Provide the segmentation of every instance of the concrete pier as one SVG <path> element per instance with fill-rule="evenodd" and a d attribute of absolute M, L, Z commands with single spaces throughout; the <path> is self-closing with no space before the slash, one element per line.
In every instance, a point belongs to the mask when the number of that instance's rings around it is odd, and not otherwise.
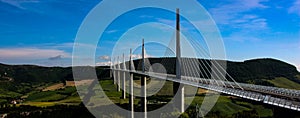
<path fill-rule="evenodd" d="M 124 71 L 121 73 L 123 74 L 122 77 L 122 99 L 126 99 L 126 72 Z M 123 68 L 121 69 L 126 70 L 125 57 L 124 52 L 123 55 L 123 61 L 122 66 Z"/>
<path fill-rule="evenodd" d="M 176 9 L 176 78 L 179 80 L 181 80 L 181 56 L 180 39 L 180 20 L 179 9 Z M 174 82 L 173 83 L 173 89 L 174 95 L 177 94 L 178 94 L 176 98 L 175 96 L 175 106 L 179 111 L 181 113 L 185 112 L 184 111 L 184 85 L 181 85 L 180 87 L 180 83 Z"/>
<path fill-rule="evenodd" d="M 147 94 L 146 85 L 147 87 L 146 78 L 147 80 L 146 76 L 142 75 L 144 76 L 141 76 L 141 111 L 144 112 L 142 115 L 143 118 L 147 118 Z M 145 72 L 145 51 L 144 40 L 143 38 L 142 47 L 142 72 Z"/>
<path fill-rule="evenodd" d="M 129 89 L 130 94 L 129 95 L 129 103 L 130 105 L 129 104 L 130 109 L 129 107 L 130 112 L 129 116 L 130 118 L 134 118 L 134 99 L 133 84 L 133 74 L 134 73 L 130 72 L 129 85 L 130 88 Z M 133 62 L 131 61 L 132 57 L 132 49 L 130 49 L 130 53 L 129 66 L 129 70 L 132 70 L 132 66 L 134 64 L 130 62 Z"/>
<path fill-rule="evenodd" d="M 120 75 L 120 71 L 117 71 L 117 89 L 119 93 L 120 91 L 120 85 L 121 87 L 120 80 L 121 76 Z M 120 66 L 119 57 L 118 55 L 117 62 L 117 69 L 120 70 L 121 69 Z"/>

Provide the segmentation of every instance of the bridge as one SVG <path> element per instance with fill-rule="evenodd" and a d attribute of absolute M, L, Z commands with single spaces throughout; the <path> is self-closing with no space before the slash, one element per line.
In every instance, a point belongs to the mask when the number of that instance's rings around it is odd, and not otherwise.
<path fill-rule="evenodd" d="M 142 57 L 141 70 L 136 69 L 133 60 L 132 51 L 130 48 L 130 54 L 128 62 L 125 61 L 125 57 L 123 53 L 123 61 L 121 62 L 118 56 L 116 63 L 111 64 L 111 68 L 110 69 L 112 73 L 114 82 L 117 86 L 118 91 L 121 91 L 122 87 L 122 98 L 126 100 L 126 80 L 129 80 L 129 103 L 131 112 L 130 117 L 134 118 L 134 93 L 133 76 L 137 75 L 141 77 L 141 103 L 142 109 L 140 110 L 144 113 L 142 117 L 147 117 L 147 92 L 146 88 L 147 84 L 147 78 L 155 78 L 169 81 L 173 82 L 173 92 L 179 94 L 176 102 L 180 103 L 177 107 L 182 114 L 184 111 L 184 86 L 180 86 L 180 84 L 193 86 L 199 88 L 201 88 L 221 93 L 238 97 L 276 106 L 298 111 L 300 111 L 300 91 L 298 90 L 266 86 L 241 83 L 236 82 L 216 61 L 214 66 L 219 66 L 215 68 L 221 69 L 221 71 L 225 71 L 225 73 L 232 81 L 227 80 L 226 77 L 217 74 L 217 76 L 205 76 L 206 78 L 199 76 L 201 75 L 199 66 L 200 62 L 195 61 L 195 59 L 181 58 L 180 35 L 180 20 L 179 11 L 177 8 L 176 21 L 176 59 L 175 64 L 176 69 L 175 74 L 171 74 L 156 72 L 151 72 L 145 68 L 149 68 L 150 64 L 145 57 L 145 50 L 144 39 L 142 42 Z M 188 73 L 191 71 L 188 69 L 194 69 L 196 73 Z M 126 78 L 126 74 L 128 74 L 129 72 L 130 78 Z M 207 67 L 202 67 L 208 71 Z M 126 64 L 130 64 L 127 67 Z"/>

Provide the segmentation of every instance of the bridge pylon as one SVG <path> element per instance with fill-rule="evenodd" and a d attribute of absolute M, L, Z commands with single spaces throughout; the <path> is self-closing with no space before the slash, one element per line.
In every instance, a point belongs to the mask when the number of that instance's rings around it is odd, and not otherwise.
<path fill-rule="evenodd" d="M 126 99 L 126 72 L 125 71 L 121 72 L 123 73 L 122 82 L 122 90 L 123 88 L 122 93 L 122 99 Z M 125 57 L 124 52 L 123 55 L 123 61 L 122 66 L 123 68 L 121 69 L 126 70 Z"/>
<path fill-rule="evenodd" d="M 129 83 L 129 88 L 130 86 L 129 90 L 130 94 L 129 95 L 129 105 L 130 109 L 129 107 L 130 112 L 130 116 L 128 117 L 133 118 L 134 118 L 134 99 L 133 84 L 133 74 L 132 72 L 128 73 L 130 74 Z M 133 65 L 132 60 L 132 49 L 130 49 L 129 65 L 129 70 L 131 71 L 133 70 L 132 65 Z"/>
<path fill-rule="evenodd" d="M 120 69 L 122 68 L 120 68 L 119 55 L 117 58 L 117 70 L 118 68 L 117 75 L 117 89 L 119 93 L 120 91 L 120 85 L 121 87 L 120 80 L 121 76 L 120 75 Z"/>
<path fill-rule="evenodd" d="M 116 69 L 115 60 L 115 56 L 112 63 L 111 61 L 112 64 L 113 62 L 112 66 L 113 80 L 114 85 L 116 85 L 117 84 L 116 79 L 116 75 L 117 77 L 116 73 Z"/>
<path fill-rule="evenodd" d="M 180 38 L 180 17 L 179 10 L 177 7 L 176 12 L 176 79 L 181 80 L 181 55 Z M 175 97 L 174 98 L 174 102 L 175 106 L 179 111 L 181 113 L 185 112 L 184 111 L 184 85 L 179 85 L 181 84 L 177 82 L 173 82 L 173 92 Z M 176 95 L 177 93 L 177 97 Z"/>
<path fill-rule="evenodd" d="M 146 91 L 147 86 L 146 79 L 147 79 L 145 75 L 142 75 L 141 78 L 141 111 L 144 112 L 142 115 L 143 118 L 147 118 L 147 89 Z M 143 38 L 142 45 L 142 72 L 145 73 L 145 51 L 144 40 Z"/>

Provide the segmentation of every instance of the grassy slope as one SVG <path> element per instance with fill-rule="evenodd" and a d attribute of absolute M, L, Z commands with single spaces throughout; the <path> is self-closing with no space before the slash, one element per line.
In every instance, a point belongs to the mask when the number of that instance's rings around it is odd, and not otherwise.
<path fill-rule="evenodd" d="M 42 91 L 50 91 L 59 89 L 64 88 L 64 84 L 62 83 L 56 83 L 54 84 L 53 84 L 43 89 Z"/>
<path fill-rule="evenodd" d="M 4 103 L 7 102 L 5 99 L 0 99 L 0 103 Z"/>
<path fill-rule="evenodd" d="M 298 89 L 299 91 L 300 87 L 300 84 L 299 84 L 288 79 L 283 77 L 278 77 L 272 80 L 266 80 L 269 82 L 273 84 L 278 87 L 293 89 Z"/>
<path fill-rule="evenodd" d="M 254 105 L 250 103 L 242 101 L 237 101 L 233 102 L 228 96 L 221 95 L 218 99 L 218 100 L 214 106 L 211 111 L 214 112 L 218 112 L 224 116 L 230 116 L 233 114 L 244 111 L 249 111 L 253 110 L 253 109 L 257 111 L 259 116 L 262 117 L 268 117 L 273 115 L 273 113 L 271 109 L 268 109 L 264 107 L 261 105 Z M 189 106 L 192 106 L 201 105 L 204 98 L 204 96 L 195 96 L 195 97 L 191 105 Z"/>
<path fill-rule="evenodd" d="M 81 101 L 78 95 L 77 96 L 76 88 L 74 87 L 68 87 L 64 89 L 54 90 L 56 91 L 50 91 L 36 92 L 29 95 L 24 104 L 24 105 L 39 106 L 53 106 L 56 104 L 73 104 L 75 105 L 80 103 Z"/>
<path fill-rule="evenodd" d="M 296 75 L 296 77 L 299 81 L 300 79 L 300 75 Z"/>
<path fill-rule="evenodd" d="M 42 92 L 34 93 L 28 97 L 27 101 L 22 104 L 29 105 L 42 107 L 47 106 L 53 106 L 57 104 L 66 104 L 70 103 L 74 104 L 75 103 L 79 104 L 81 101 L 77 94 L 76 93 L 75 95 L 76 91 L 74 87 L 67 87 L 69 88 L 53 91 Z M 244 111 L 249 111 L 254 109 L 258 112 L 260 117 L 263 117 L 272 116 L 273 112 L 269 109 L 264 108 L 262 105 L 254 105 L 250 103 L 238 100 L 234 102 L 227 96 L 225 96 L 221 95 L 212 110 L 212 111 L 216 111 L 221 112 L 219 113 L 226 116 L 230 116 L 233 114 Z M 111 80 L 102 80 L 104 81 L 100 81 L 100 83 L 106 94 L 113 102 L 118 103 L 125 104 L 123 103 L 128 103 L 128 99 L 124 100 L 120 99 L 121 93 L 116 91 L 116 87 Z M 191 106 L 195 106 L 197 104 L 201 105 L 204 98 L 204 96 L 200 95 L 194 98 L 192 103 Z M 172 84 L 168 83 L 164 86 L 165 88 L 163 89 L 172 88 Z M 136 106 L 138 103 L 138 99 L 136 99 L 135 102 Z M 90 103 L 97 103 L 97 101 L 90 101 Z M 166 92 L 166 91 L 162 92 L 161 90 L 160 94 L 162 94 Z M 51 101 L 53 102 L 49 102 L 49 100 Z"/>
<path fill-rule="evenodd" d="M 28 97 L 26 100 L 27 101 L 39 102 L 43 102 L 56 101 L 61 100 L 66 97 L 68 96 L 60 94 L 59 94 L 55 91 L 44 91 L 46 92 L 41 92 L 33 94 L 29 96 Z"/>
<path fill-rule="evenodd" d="M 1 98 L 14 97 L 18 97 L 22 95 L 16 92 L 8 91 L 0 88 L 0 94 L 1 92 L 0 97 Z"/>
<path fill-rule="evenodd" d="M 62 89 L 47 91 L 39 91 L 33 92 L 29 94 L 27 99 L 26 100 L 23 104 L 26 105 L 37 106 L 41 107 L 44 106 L 53 106 L 57 104 L 69 104 L 74 105 L 79 104 L 82 102 L 78 95 L 75 87 L 67 87 L 63 89 Z M 116 103 L 121 101 L 120 100 L 119 97 L 121 96 L 121 92 L 117 92 L 115 87 L 112 83 L 112 81 L 109 81 L 105 80 L 100 82 L 103 88 L 105 88 L 104 91 L 107 91 L 106 94 L 109 97 Z M 97 95 L 98 97 L 102 95 Z M 93 89 L 97 89 L 96 87 Z"/>
<path fill-rule="evenodd" d="M 221 113 L 219 114 L 222 114 L 222 116 L 231 116 L 231 115 L 239 112 L 246 111 L 256 110 L 258 113 L 259 117 L 269 117 L 273 115 L 273 113 L 271 109 L 266 108 L 262 105 L 255 105 L 248 102 L 242 101 L 234 97 L 231 99 L 234 99 L 234 103 L 230 98 L 230 96 L 221 95 L 215 105 L 212 109 L 211 111 L 216 112 L 216 111 Z M 190 106 L 192 106 L 201 105 L 205 96 L 204 97 L 203 91 L 204 91 L 203 89 L 199 89 L 198 94 L 199 95 L 195 96 Z M 164 92 L 160 91 L 160 94 L 163 95 L 168 88 L 172 88 L 172 84 L 169 82 L 166 83 L 164 87 L 165 91 Z M 172 93 L 172 91 L 167 91 L 170 92 Z M 169 93 L 165 93 L 167 94 Z"/>
<path fill-rule="evenodd" d="M 241 106 L 237 104 L 232 103 L 228 98 L 224 96 L 220 96 L 219 99 L 213 109 L 213 111 L 220 111 L 222 115 L 223 114 L 230 115 L 234 113 L 239 112 L 246 110 L 250 110 L 250 109 L 243 106 Z"/>

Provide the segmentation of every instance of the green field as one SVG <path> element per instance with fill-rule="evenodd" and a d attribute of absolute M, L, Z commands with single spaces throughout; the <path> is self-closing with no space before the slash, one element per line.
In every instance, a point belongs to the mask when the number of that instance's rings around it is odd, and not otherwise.
<path fill-rule="evenodd" d="M 12 98 L 21 96 L 22 94 L 16 92 L 5 90 L 4 90 L 0 88 L 0 94 L 1 92 L 0 97 L 1 98 Z"/>
<path fill-rule="evenodd" d="M 8 102 L 4 99 L 0 99 L 0 104 L 3 103 Z"/>
<path fill-rule="evenodd" d="M 299 81 L 300 79 L 300 75 L 296 75 L 296 77 Z"/>
<path fill-rule="evenodd" d="M 55 91 L 48 91 L 44 92 L 41 92 L 33 94 L 29 96 L 28 97 L 26 100 L 26 101 L 41 102 L 48 102 L 61 100 L 67 97 L 66 95 L 59 94 Z"/>
<path fill-rule="evenodd" d="M 43 107 L 54 106 L 58 103 L 54 102 L 24 102 L 26 103 L 18 104 L 19 105 L 27 105 L 39 107 Z"/>
<path fill-rule="evenodd" d="M 276 77 L 275 79 L 269 80 L 267 81 L 273 84 L 277 87 L 287 88 L 292 89 L 296 89 L 300 90 L 300 84 L 299 84 L 288 79 L 283 77 Z"/>
<path fill-rule="evenodd" d="M 261 117 L 269 117 L 273 116 L 273 113 L 271 109 L 266 108 L 261 105 L 255 105 L 251 103 L 243 101 L 240 99 L 233 97 L 222 95 L 221 95 L 211 110 L 210 113 L 217 113 L 223 117 L 230 117 L 235 114 L 241 113 L 246 111 L 247 112 L 256 111 L 258 116 Z M 195 109 L 195 107 L 198 103 L 199 107 L 202 103 L 204 98 L 204 96 L 195 96 L 194 100 L 193 101 L 190 106 L 191 109 Z"/>
<path fill-rule="evenodd" d="M 81 101 L 78 95 L 75 87 L 66 87 L 66 88 L 53 91 L 46 91 L 34 92 L 30 93 L 24 103 L 21 103 L 24 105 L 39 106 L 39 107 L 44 106 L 53 106 L 57 104 L 64 104 L 77 105 L 81 103 Z"/>
<path fill-rule="evenodd" d="M 271 109 L 267 108 L 260 104 L 254 104 L 232 96 L 220 95 L 217 101 L 207 116 L 215 117 L 212 115 L 218 114 L 222 117 L 229 117 L 236 116 L 236 114 L 242 114 L 253 113 L 254 117 L 256 115 L 259 117 L 273 117 L 273 112 Z M 58 105 L 78 105 L 82 102 L 78 95 L 75 87 L 67 87 L 63 89 L 54 90 L 50 91 L 35 91 L 28 93 L 27 99 L 23 103 L 16 105 L 18 106 L 23 105 L 27 105 L 41 107 L 46 107 Z M 91 88 L 96 91 L 94 96 L 89 100 L 87 105 L 92 106 L 96 106 L 109 105 L 114 103 L 123 106 L 127 104 L 129 100 L 128 99 L 121 99 L 121 92 L 117 92 L 116 85 L 114 85 L 112 80 L 101 80 L 99 82 L 102 88 L 101 90 L 98 86 Z M 169 101 L 172 99 L 172 95 L 169 94 L 172 93 L 172 82 L 167 82 L 159 93 L 153 96 L 148 98 L 149 101 Z M 188 114 L 189 109 L 194 110 L 196 105 L 201 105 L 205 96 L 204 97 L 205 93 L 200 93 L 195 96 L 194 99 L 186 99 L 192 101 L 192 102 L 187 111 Z M 103 94 L 98 95 L 99 91 L 104 92 L 106 95 L 112 102 L 105 102 L 107 103 L 98 102 L 105 98 Z M 282 81 L 286 81 L 285 78 L 277 78 L 271 81 L 277 83 L 284 84 L 281 87 L 286 84 L 292 84 L 290 83 L 279 83 Z M 158 104 L 153 106 L 149 105 L 149 110 L 164 105 L 162 104 Z M 135 106 L 138 107 L 140 100 L 135 98 Z M 4 99 L 0 99 L 0 103 L 7 101 Z M 296 84 L 291 87 L 294 87 L 300 86 Z M 210 96 L 211 95 L 215 94 L 210 92 Z M 12 94 L 17 94 L 15 93 L 9 93 Z"/>

